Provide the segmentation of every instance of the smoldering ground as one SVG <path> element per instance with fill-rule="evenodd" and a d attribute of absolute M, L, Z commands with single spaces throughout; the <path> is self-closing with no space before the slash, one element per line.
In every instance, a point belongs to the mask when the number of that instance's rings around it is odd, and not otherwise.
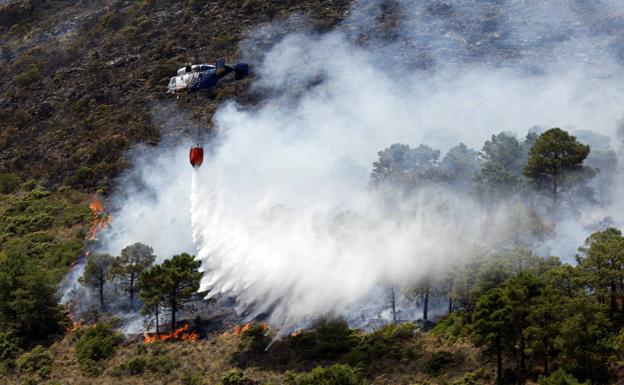
<path fill-rule="evenodd" d="M 606 148 L 617 148 L 615 131 L 624 103 L 622 68 L 624 5 L 613 1 L 593 2 L 433 1 L 355 2 L 342 24 L 328 33 L 317 33 L 290 21 L 253 30 L 241 44 L 241 56 L 251 60 L 254 70 L 253 91 L 263 96 L 253 108 L 228 100 L 212 119 L 218 135 L 203 166 L 194 172 L 187 163 L 189 142 L 159 146 L 135 160 L 131 175 L 113 200 L 118 208 L 102 248 L 116 255 L 123 246 L 136 242 L 150 243 L 161 260 L 184 250 L 200 257 L 205 273 L 201 289 L 236 297 L 240 307 L 252 315 L 269 311 L 274 325 L 292 325 L 326 313 L 342 313 L 363 303 L 387 302 L 378 288 L 413 286 L 459 262 L 477 244 L 493 247 L 509 236 L 510 224 L 523 215 L 515 195 L 492 210 L 461 189 L 431 185 L 408 197 L 393 192 L 383 195 L 369 187 L 369 176 L 378 152 L 394 143 L 425 144 L 444 151 L 461 142 L 478 150 L 490 135 L 506 130 L 522 138 L 531 127 L 561 127 L 568 130 L 591 130 L 608 138 Z M 623 218 L 609 193 L 596 205 L 578 207 L 576 214 L 561 216 L 548 239 L 531 245 L 536 252 L 572 260 L 575 250 L 606 215 L 617 225 Z M 602 188 L 611 191 L 622 183 L 621 173 L 614 169 Z"/>

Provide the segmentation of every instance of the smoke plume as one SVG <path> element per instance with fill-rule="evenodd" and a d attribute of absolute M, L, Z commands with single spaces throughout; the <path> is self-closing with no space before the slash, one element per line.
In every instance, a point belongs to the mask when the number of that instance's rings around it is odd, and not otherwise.
<path fill-rule="evenodd" d="M 188 143 L 174 146 L 163 145 L 137 161 L 119 196 L 119 209 L 105 246 L 113 253 L 138 240 L 151 245 L 162 259 L 182 251 L 194 252 L 202 262 L 204 291 L 236 297 L 241 310 L 252 316 L 267 312 L 273 324 L 291 326 L 322 314 L 339 313 L 377 295 L 379 288 L 416 286 L 425 278 L 438 275 L 469 253 L 474 244 L 494 245 L 508 234 L 511 215 L 518 215 L 510 201 L 494 211 L 486 210 L 471 196 L 435 185 L 408 197 L 392 191 L 380 192 L 369 187 L 369 176 L 378 152 L 394 143 L 425 144 L 445 151 L 461 142 L 478 150 L 491 135 L 505 130 L 522 138 L 534 126 L 594 131 L 612 139 L 624 105 L 624 81 L 622 76 L 624 5 L 614 1 L 527 2 L 466 0 L 462 1 L 356 1 L 340 26 L 327 33 L 312 32 L 291 21 L 255 29 L 241 45 L 241 55 L 251 61 L 254 71 L 253 91 L 264 96 L 259 104 L 250 108 L 229 100 L 220 107 L 213 122 L 218 134 L 202 167 L 193 172 L 187 162 Z M 583 207 L 580 217 L 568 217 L 556 225 L 553 237 L 534 249 L 545 255 L 556 254 L 569 261 L 593 225 L 608 215 L 621 224 L 622 212 L 605 200 L 600 207 Z M 622 184 L 621 172 L 613 182 L 606 189 Z"/>

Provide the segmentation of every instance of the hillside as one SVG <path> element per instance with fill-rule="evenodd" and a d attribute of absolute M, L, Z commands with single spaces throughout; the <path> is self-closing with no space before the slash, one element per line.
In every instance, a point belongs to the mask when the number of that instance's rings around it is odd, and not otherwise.
<path fill-rule="evenodd" d="M 362 370 L 363 374 L 372 378 L 371 384 L 414 384 L 447 383 L 468 384 L 472 382 L 462 382 L 463 377 L 479 379 L 480 383 L 492 383 L 487 373 L 488 367 L 482 363 L 477 349 L 463 342 L 444 343 L 442 339 L 422 334 L 412 335 L 406 325 L 402 328 L 389 328 L 369 337 L 368 343 L 375 346 L 374 350 L 363 352 L 359 346 L 350 353 L 326 346 L 321 355 L 305 349 L 297 337 L 291 337 L 287 340 L 275 342 L 268 350 L 253 348 L 254 342 L 264 344 L 269 340 L 257 341 L 258 337 L 245 332 L 241 335 L 230 331 L 189 342 L 142 344 L 133 339 L 123 343 L 96 375 L 85 371 L 76 360 L 76 335 L 72 333 L 50 347 L 48 351 L 54 359 L 44 370 L 49 371 L 44 383 L 49 384 L 134 384 L 138 383 L 161 384 L 229 384 L 233 385 L 254 384 L 290 384 L 318 365 L 326 365 L 370 359 L 363 356 L 375 357 L 370 366 Z M 37 379 L 35 372 L 17 377 L 8 377 L 8 384 L 17 384 L 32 378 Z M 347 337 L 334 330 L 329 332 L 334 343 L 345 343 Z M 244 373 L 239 379 L 231 373 Z"/>
<path fill-rule="evenodd" d="M 0 0 L 0 221 L 0 384 L 369 385 L 587 385 L 620 384 L 624 376 L 624 209 L 621 198 L 624 177 L 624 5 L 612 0 L 561 2 L 498 0 L 270 0 Z M 197 55 L 201 63 L 248 61 L 251 75 L 237 82 L 230 75 L 209 91 L 175 96 L 165 93 L 170 77 Z M 207 155 L 201 168 L 188 165 L 188 143 L 202 141 Z"/>
<path fill-rule="evenodd" d="M 327 29 L 339 21 L 348 4 L 344 1 L 286 1 L 274 2 L 252 1 L 239 2 L 223 1 L 208 2 L 198 1 L 115 1 L 104 5 L 98 1 L 10 1 L 0 8 L 0 38 L 4 43 L 2 49 L 0 99 L 0 172 L 10 172 L 46 180 L 51 187 L 66 183 L 78 188 L 108 187 L 111 179 L 127 166 L 123 153 L 137 143 L 156 144 L 169 130 L 184 131 L 189 122 L 171 122 L 167 117 L 171 108 L 201 114 L 205 124 L 209 124 L 212 112 L 222 98 L 244 98 L 248 82 L 224 82 L 213 100 L 203 97 L 200 103 L 175 107 L 174 99 L 165 93 L 168 78 L 186 62 L 194 60 L 195 49 L 202 48 L 201 57 L 210 63 L 220 56 L 234 62 L 238 57 L 238 41 L 261 24 L 283 20 L 292 14 L 302 14 L 311 19 L 319 30 Z"/>

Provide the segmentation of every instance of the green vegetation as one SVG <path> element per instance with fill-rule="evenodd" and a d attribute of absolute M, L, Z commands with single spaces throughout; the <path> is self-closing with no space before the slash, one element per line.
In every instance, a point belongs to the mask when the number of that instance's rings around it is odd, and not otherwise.
<path fill-rule="evenodd" d="M 80 283 L 86 286 L 93 288 L 97 291 L 100 305 L 100 309 L 105 310 L 105 304 L 104 291 L 105 285 L 109 278 L 112 264 L 112 257 L 107 254 L 95 253 L 90 255 L 89 255 L 83 276 L 80 279 Z"/>
<path fill-rule="evenodd" d="M 163 343 L 157 342 L 147 347 L 143 345 L 137 345 L 137 354 L 116 368 L 114 372 L 116 376 L 124 375 L 139 376 L 147 373 L 160 376 L 167 375 L 174 371 L 179 363 L 177 359 L 171 355 L 167 354 L 167 350 Z"/>
<path fill-rule="evenodd" d="M 12 330 L 0 332 L 0 375 L 9 370 L 13 367 L 15 358 L 17 358 L 21 351 L 19 341 L 15 334 Z"/>
<path fill-rule="evenodd" d="M 578 142 L 574 136 L 559 128 L 553 128 L 541 134 L 530 150 L 528 161 L 524 170 L 524 175 L 532 179 L 539 188 L 546 191 L 552 200 L 553 209 L 557 209 L 562 193 L 585 183 L 595 175 L 595 171 L 588 167 L 582 165 L 589 154 L 590 150 L 589 146 Z"/>
<path fill-rule="evenodd" d="M 139 279 L 140 295 L 144 302 L 144 314 L 153 313 L 156 318 L 156 322 L 158 325 L 158 319 L 159 309 L 163 308 L 168 310 L 171 315 L 171 320 L 170 327 L 172 331 L 176 328 L 176 315 L 179 310 L 183 308 L 185 304 L 191 300 L 193 295 L 198 291 L 202 273 L 197 270 L 202 262 L 195 260 L 194 256 L 183 253 L 164 261 L 161 265 L 156 265 L 142 273 Z"/>
<path fill-rule="evenodd" d="M 405 323 L 407 324 L 395 324 L 387 325 L 380 329 L 372 333 L 363 335 L 356 339 L 356 345 L 352 345 L 352 349 L 346 356 L 344 360 L 352 365 L 365 367 L 372 364 L 376 361 L 384 358 L 399 361 L 403 359 L 413 359 L 416 353 L 404 343 L 410 340 L 415 334 L 415 324 Z"/>
<path fill-rule="evenodd" d="M 561 369 L 559 369 L 547 377 L 541 378 L 538 383 L 540 385 L 589 385 L 589 381 L 585 382 L 580 382 L 575 378 Z"/>
<path fill-rule="evenodd" d="M 225 373 L 221 379 L 220 385 L 252 385 L 256 383 L 244 375 L 245 374 L 238 370 L 230 370 Z"/>
<path fill-rule="evenodd" d="M 114 276 L 122 281 L 121 285 L 121 289 L 128 293 L 131 305 L 133 305 L 135 294 L 138 290 L 138 283 L 140 274 L 152 265 L 156 257 L 153 253 L 153 249 L 146 245 L 140 243 L 136 243 L 125 248 L 121 252 L 121 256 L 117 257 L 113 260 L 113 265 L 111 271 Z"/>
<path fill-rule="evenodd" d="M 262 353 L 269 346 L 270 340 L 266 328 L 263 324 L 253 324 L 246 330 L 241 333 L 241 339 L 238 347 L 238 351 L 249 355 L 257 355 Z"/>
<path fill-rule="evenodd" d="M 347 324 L 343 319 L 321 319 L 312 326 L 311 330 L 302 332 L 291 338 L 291 342 L 296 350 L 305 357 L 312 359 L 316 359 L 320 358 L 332 360 L 338 359 L 353 349 L 357 343 L 357 337 Z"/>
<path fill-rule="evenodd" d="M 25 260 L 22 256 L 23 254 L 10 251 L 6 254 L 0 254 L 0 323 L 10 330 L 14 330 L 21 339 L 22 346 L 27 346 L 34 342 L 42 340 L 51 335 L 61 333 L 63 329 L 64 317 L 53 280 L 48 271 L 39 266 L 33 261 Z"/>
<path fill-rule="evenodd" d="M 42 346 L 38 345 L 30 351 L 23 354 L 16 360 L 16 367 L 21 373 L 30 374 L 35 374 L 40 378 L 45 378 L 49 376 L 53 359 L 52 357 Z"/>
<path fill-rule="evenodd" d="M 0 194 L 8 194 L 12 193 L 16 190 L 19 185 L 20 179 L 16 174 L 6 173 L 2 173 L 0 176 Z"/>
<path fill-rule="evenodd" d="M 347 365 L 339 364 L 338 364 L 327 367 L 318 367 L 314 369 L 309 373 L 304 375 L 298 380 L 297 385 L 362 385 L 366 384 L 362 376 L 358 371 Z"/>
<path fill-rule="evenodd" d="M 93 327 L 81 329 L 81 334 L 80 338 L 76 344 L 76 356 L 84 371 L 93 374 L 98 374 L 102 371 L 101 362 L 111 357 L 122 340 L 122 338 L 118 333 L 114 331 L 111 325 L 106 323 L 99 323 Z"/>

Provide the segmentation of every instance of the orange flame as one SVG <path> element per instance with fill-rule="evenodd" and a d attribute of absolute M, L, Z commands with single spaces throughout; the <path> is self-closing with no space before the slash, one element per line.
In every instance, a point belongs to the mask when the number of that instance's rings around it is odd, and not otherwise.
<path fill-rule="evenodd" d="M 91 225 L 86 237 L 87 240 L 95 240 L 97 236 L 99 230 L 108 226 L 112 220 L 112 216 L 105 212 L 102 204 L 97 194 L 95 194 L 90 204 L 90 208 L 92 213 L 92 217 L 93 217 Z"/>
<path fill-rule="evenodd" d="M 144 333 L 144 343 L 152 343 L 158 341 L 194 341 L 199 338 L 199 334 L 195 331 L 187 332 L 189 328 L 188 324 L 181 327 L 170 333 L 161 334 L 151 333 Z"/>
<path fill-rule="evenodd" d="M 82 325 L 80 322 L 72 322 L 72 324 L 65 328 L 65 332 L 69 333 L 74 332 L 79 329 Z"/>
<path fill-rule="evenodd" d="M 233 335 L 234 336 L 240 336 L 244 333 L 249 330 L 253 323 L 247 323 L 243 325 L 242 326 L 238 325 L 223 333 L 222 335 L 225 336 Z M 268 330 L 268 326 L 266 322 L 260 322 L 262 323 L 258 323 L 258 324 L 264 331 Z"/>
<path fill-rule="evenodd" d="M 86 324 L 81 321 L 73 321 L 71 325 L 66 328 L 65 329 L 66 332 L 74 332 L 82 328 L 87 328 L 85 327 L 91 328 L 95 328 L 97 324 L 96 323 L 90 324 Z"/>

